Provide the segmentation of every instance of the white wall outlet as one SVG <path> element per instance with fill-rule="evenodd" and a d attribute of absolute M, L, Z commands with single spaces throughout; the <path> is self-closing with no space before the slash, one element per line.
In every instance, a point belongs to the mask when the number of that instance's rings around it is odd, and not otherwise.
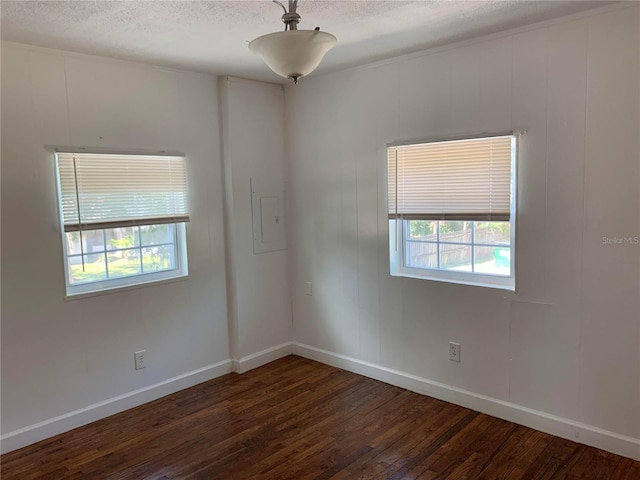
<path fill-rule="evenodd" d="M 456 362 L 460 362 L 461 360 L 461 346 L 459 343 L 451 342 L 449 344 L 449 360 Z"/>
<path fill-rule="evenodd" d="M 309 296 L 312 296 L 312 282 L 305 282 L 305 294 Z"/>
<path fill-rule="evenodd" d="M 145 357 L 146 350 L 142 350 L 134 353 L 135 363 L 135 369 L 138 370 L 145 368 L 146 368 Z"/>

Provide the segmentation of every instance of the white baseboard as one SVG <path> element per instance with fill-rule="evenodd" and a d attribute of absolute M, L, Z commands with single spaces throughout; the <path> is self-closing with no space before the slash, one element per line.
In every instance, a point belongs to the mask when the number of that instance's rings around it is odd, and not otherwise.
<path fill-rule="evenodd" d="M 239 373 L 244 373 L 248 371 L 259 367 L 278 359 L 291 354 L 292 352 L 292 342 L 287 342 L 280 345 L 275 346 L 232 361 L 232 371 Z"/>
<path fill-rule="evenodd" d="M 353 358 L 331 352 L 293 341 L 291 353 L 307 358 L 385 382 L 400 387 L 465 407 L 563 438 L 581 443 L 640 461 L 640 439 L 622 435 L 562 417 L 553 415 L 494 398 L 482 395 L 406 373 L 383 367 Z"/>
<path fill-rule="evenodd" d="M 5 434 L 0 437 L 0 449 L 3 454 L 54 436 L 120 412 L 218 377 L 231 371 L 232 364 L 231 360 L 226 360 L 166 380 L 161 382 L 120 395 L 88 406 Z"/>
<path fill-rule="evenodd" d="M 241 358 L 237 360 L 227 360 L 195 370 L 149 386 L 129 392 L 41 422 L 9 432 L 0 437 L 0 453 L 6 453 L 54 436 L 109 416 L 218 377 L 230 372 L 243 373 L 271 362 L 292 353 L 291 343 L 287 342 Z"/>
<path fill-rule="evenodd" d="M 423 378 L 296 342 L 282 344 L 235 360 L 226 360 L 83 408 L 8 433 L 0 437 L 0 449 L 3 454 L 117 413 L 212 379 L 233 371 L 243 373 L 290 354 L 294 354 L 385 382 L 393 385 L 459 405 L 554 435 L 635 459 L 640 461 L 640 439 L 629 437 L 565 418 L 553 415 Z"/>

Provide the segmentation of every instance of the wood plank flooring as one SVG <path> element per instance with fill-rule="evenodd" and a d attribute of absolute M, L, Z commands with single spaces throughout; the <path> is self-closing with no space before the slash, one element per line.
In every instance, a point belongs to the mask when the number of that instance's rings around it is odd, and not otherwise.
<path fill-rule="evenodd" d="M 2 456 L 1 461 L 1 480 L 62 479 L 157 480 L 179 479 L 228 480 L 261 479 L 387 479 L 391 480 L 424 479 L 583 479 L 640 480 L 640 463 L 593 448 L 588 447 L 299 357 L 290 356 L 242 375 L 230 374 Z"/>

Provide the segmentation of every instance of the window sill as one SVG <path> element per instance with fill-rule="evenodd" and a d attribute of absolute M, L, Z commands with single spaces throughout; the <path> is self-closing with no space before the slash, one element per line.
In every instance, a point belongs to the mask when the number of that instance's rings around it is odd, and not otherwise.
<path fill-rule="evenodd" d="M 143 282 L 132 285 L 117 286 L 98 290 L 73 294 L 66 294 L 64 297 L 64 301 L 73 301 L 96 296 L 109 295 L 126 291 L 162 285 L 189 280 L 189 275 L 185 274 L 180 276 L 158 280 L 152 280 L 147 282 Z"/>
<path fill-rule="evenodd" d="M 511 277 L 495 277 L 496 281 L 492 280 L 488 281 L 483 278 L 474 279 L 466 277 L 465 278 L 447 271 L 431 270 L 429 273 L 415 272 L 406 269 L 401 271 L 391 272 L 391 276 L 402 277 L 424 280 L 441 282 L 480 287 L 497 289 L 511 291 L 515 292 L 515 280 Z"/>

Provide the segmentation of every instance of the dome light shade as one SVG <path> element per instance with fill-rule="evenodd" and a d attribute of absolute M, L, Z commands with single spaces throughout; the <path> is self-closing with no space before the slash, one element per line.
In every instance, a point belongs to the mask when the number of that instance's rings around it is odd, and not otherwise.
<path fill-rule="evenodd" d="M 265 63 L 277 74 L 286 78 L 291 78 L 297 83 L 298 78 L 307 75 L 316 69 L 325 55 L 337 42 L 336 37 L 328 33 L 317 30 L 288 30 L 269 34 L 258 37 L 249 43 L 249 49 L 262 57 Z"/>

